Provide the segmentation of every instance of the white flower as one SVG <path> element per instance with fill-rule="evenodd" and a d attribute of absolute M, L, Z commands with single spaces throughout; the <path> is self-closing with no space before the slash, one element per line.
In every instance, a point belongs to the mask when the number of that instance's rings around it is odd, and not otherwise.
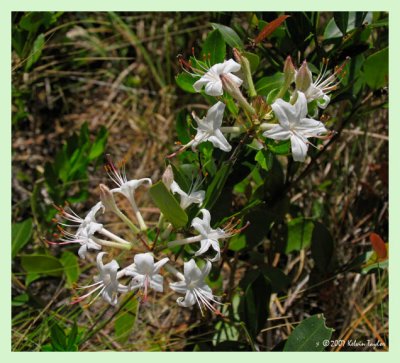
<path fill-rule="evenodd" d="M 205 191 L 201 190 L 193 190 L 196 188 L 194 188 L 188 192 L 190 193 L 185 193 L 179 186 L 175 180 L 171 184 L 170 188 L 171 192 L 175 194 L 175 193 L 179 194 L 180 198 L 180 205 L 182 209 L 187 209 L 190 205 L 195 204 L 202 204 L 204 200 L 205 196 Z"/>
<path fill-rule="evenodd" d="M 99 271 L 99 275 L 94 277 L 95 283 L 87 286 L 83 286 L 79 288 L 94 288 L 86 294 L 74 300 L 73 303 L 76 303 L 81 301 L 98 291 L 97 295 L 95 297 L 90 304 L 92 303 L 101 295 L 103 299 L 112 305 L 117 305 L 118 292 L 126 292 L 129 290 L 126 286 L 119 283 L 118 280 L 123 275 L 124 271 L 118 272 L 119 267 L 118 263 L 114 260 L 104 265 L 102 261 L 103 257 L 106 253 L 101 251 L 97 256 L 96 260 L 97 262 L 97 267 Z"/>
<path fill-rule="evenodd" d="M 50 244 L 58 244 L 60 245 L 77 243 L 81 245 L 77 254 L 84 260 L 89 249 L 97 250 L 101 250 L 101 245 L 97 243 L 94 234 L 102 230 L 104 225 L 96 222 L 96 215 L 100 209 L 104 210 L 102 203 L 98 202 L 88 213 L 84 219 L 80 217 L 70 208 L 66 209 L 67 208 L 56 207 L 61 217 L 70 222 L 75 224 L 70 224 L 62 223 L 57 220 L 54 221 L 58 223 L 58 228 L 63 237 L 62 237 L 59 242 L 46 241 Z M 77 232 L 73 233 L 68 231 L 62 227 L 70 227 L 77 228 Z"/>
<path fill-rule="evenodd" d="M 232 58 L 228 60 L 214 65 L 197 81 L 193 85 L 194 89 L 198 92 L 200 92 L 204 85 L 205 87 L 205 94 L 212 96 L 219 96 L 223 95 L 223 85 L 220 76 L 224 75 L 230 78 L 231 81 L 239 87 L 243 81 L 238 77 L 230 72 L 236 72 L 240 70 L 241 66 L 236 62 Z"/>
<path fill-rule="evenodd" d="M 65 209 L 67 208 L 56 207 L 61 217 L 76 224 L 61 223 L 56 219 L 53 220 L 59 225 L 57 226 L 63 237 L 57 242 L 47 241 L 47 243 L 55 245 L 60 245 L 77 243 L 81 245 L 78 251 L 78 255 L 85 260 L 88 250 L 101 250 L 102 245 L 119 248 L 130 249 L 131 247 L 131 243 L 123 239 L 104 228 L 102 224 L 96 222 L 96 215 L 100 209 L 104 211 L 104 205 L 99 201 L 89 212 L 84 219 L 80 218 L 71 208 Z M 101 239 L 94 236 L 97 232 L 111 239 L 111 241 Z M 63 227 L 77 228 L 77 231 L 73 233 L 66 230 Z"/>
<path fill-rule="evenodd" d="M 152 289 L 159 292 L 163 292 L 163 277 L 158 273 L 162 266 L 168 262 L 169 258 L 164 258 L 156 263 L 154 263 L 154 256 L 150 253 L 144 253 L 135 255 L 133 265 L 125 269 L 125 275 L 130 276 L 134 276 L 130 284 L 131 289 L 144 288 L 144 297 L 143 301 L 146 301 L 148 288 Z"/>
<path fill-rule="evenodd" d="M 303 92 L 308 102 L 316 100 L 318 105 L 321 109 L 325 109 L 328 105 L 330 101 L 330 98 L 327 93 L 336 89 L 339 83 L 338 76 L 343 70 L 345 63 L 340 67 L 337 67 L 332 74 L 327 71 L 327 61 L 324 61 L 324 65 L 320 73 L 315 81 L 313 81 L 312 74 L 308 66 L 305 60 L 295 75 L 295 81 L 297 90 Z"/>
<path fill-rule="evenodd" d="M 185 307 L 192 307 L 196 302 L 199 306 L 203 315 L 203 307 L 213 311 L 219 314 L 221 313 L 212 305 L 212 302 L 220 304 L 215 298 L 210 287 L 204 281 L 211 269 L 211 262 L 207 261 L 205 266 L 200 270 L 192 258 L 189 262 L 184 263 L 184 279 L 178 282 L 170 283 L 170 288 L 178 293 L 186 295 L 184 298 L 180 296 L 177 300 L 178 305 Z"/>
<path fill-rule="evenodd" d="M 222 133 L 220 129 L 222 122 L 224 112 L 225 108 L 225 104 L 219 101 L 211 107 L 208 111 L 206 116 L 202 119 L 198 118 L 194 113 L 193 117 L 197 123 L 197 133 L 194 139 L 189 143 L 194 150 L 197 145 L 203 142 L 209 141 L 216 147 L 228 153 L 232 148 Z"/>
<path fill-rule="evenodd" d="M 321 122 L 306 117 L 307 113 L 307 100 L 305 96 L 302 92 L 298 92 L 298 97 L 296 103 L 293 105 L 281 99 L 279 99 L 272 104 L 272 108 L 279 121 L 279 125 L 274 126 L 269 130 L 263 133 L 265 137 L 276 140 L 285 140 L 290 139 L 293 158 L 296 161 L 304 162 L 307 152 L 309 143 L 307 138 L 316 137 L 321 134 L 327 132 L 325 127 Z"/>
<path fill-rule="evenodd" d="M 125 196 L 129 201 L 135 213 L 135 215 L 140 226 L 141 230 L 146 230 L 147 227 L 139 210 L 136 204 L 135 197 L 135 192 L 138 187 L 145 183 L 152 185 L 152 182 L 150 178 L 135 179 L 131 180 L 127 180 L 124 163 L 122 165 L 122 170 L 116 167 L 110 158 L 108 158 L 108 162 L 106 166 L 106 170 L 108 174 L 111 179 L 118 187 L 111 190 L 112 193 L 119 193 Z"/>
<path fill-rule="evenodd" d="M 204 217 L 202 219 L 198 218 L 199 217 L 194 218 L 191 225 L 199 232 L 201 237 L 200 244 L 200 249 L 195 253 L 195 257 L 201 255 L 208 251 L 211 246 L 216 252 L 216 256 L 209 261 L 214 262 L 220 260 L 220 248 L 218 240 L 230 237 L 233 234 L 225 232 L 222 228 L 212 229 L 210 225 L 211 219 L 210 212 L 206 209 L 201 209 L 200 211 Z"/>

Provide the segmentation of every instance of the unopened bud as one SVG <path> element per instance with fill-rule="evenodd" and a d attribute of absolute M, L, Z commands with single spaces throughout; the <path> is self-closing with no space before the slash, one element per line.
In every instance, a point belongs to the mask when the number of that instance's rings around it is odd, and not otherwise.
<path fill-rule="evenodd" d="M 244 84 L 248 91 L 248 95 L 251 97 L 256 97 L 257 93 L 255 89 L 254 84 L 251 73 L 251 67 L 248 58 L 241 53 L 235 47 L 233 50 L 234 57 L 237 62 L 241 65 L 241 69 L 243 76 L 244 80 Z"/>
<path fill-rule="evenodd" d="M 162 181 L 167 188 L 169 191 L 172 184 L 174 180 L 174 176 L 173 171 L 171 165 L 168 165 L 162 176 Z"/>
<path fill-rule="evenodd" d="M 288 56 L 285 61 L 283 71 L 284 72 L 285 86 L 288 87 L 294 81 L 294 77 L 296 72 L 295 68 L 293 64 L 290 56 Z"/>
<path fill-rule="evenodd" d="M 234 99 L 238 101 L 239 105 L 246 111 L 251 114 L 255 114 L 255 112 L 254 108 L 250 105 L 241 92 L 237 84 L 231 80 L 231 79 L 228 74 L 221 74 L 220 77 L 223 87 L 224 90 L 231 95 Z"/>
<path fill-rule="evenodd" d="M 114 197 L 112 193 L 109 188 L 105 185 L 100 183 L 99 187 L 100 191 L 100 198 L 103 205 L 106 209 L 107 210 L 114 212 L 118 210 L 118 208 L 114 199 Z"/>
<path fill-rule="evenodd" d="M 305 60 L 297 72 L 295 78 L 296 87 L 298 91 L 304 92 L 308 90 L 312 83 L 312 75 L 310 70 L 309 69 L 306 61 Z"/>

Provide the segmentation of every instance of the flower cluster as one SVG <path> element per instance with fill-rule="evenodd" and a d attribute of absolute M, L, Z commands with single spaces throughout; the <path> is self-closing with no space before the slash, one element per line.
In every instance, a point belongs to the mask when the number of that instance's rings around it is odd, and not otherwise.
<path fill-rule="evenodd" d="M 138 189 L 152 187 L 151 178 L 129 180 L 126 175 L 124 163 L 118 168 L 109 157 L 105 169 L 114 185 L 112 189 L 100 183 L 100 200 L 82 219 L 69 207 L 57 207 L 60 215 L 56 220 L 60 234 L 55 235 L 58 241 L 49 241 L 50 244 L 79 244 L 79 256 L 84 260 L 91 251 L 98 254 L 96 258 L 98 273 L 92 284 L 80 287 L 89 291 L 73 301 L 78 303 L 95 294 L 90 303 L 100 296 L 111 305 L 116 305 L 120 294 L 136 291 L 143 303 L 147 302 L 149 289 L 162 294 L 164 290 L 164 278 L 162 268 L 175 278 L 169 284 L 170 289 L 181 295 L 176 301 L 179 306 L 188 307 L 198 304 L 202 312 L 206 309 L 221 314 L 215 305 L 220 303 L 206 282 L 213 263 L 221 260 L 221 245 L 223 241 L 242 231 L 247 225 L 239 227 L 240 221 L 231 220 L 222 228 L 212 226 L 210 211 L 204 207 L 205 191 L 200 189 L 201 182 L 196 182 L 187 190 L 175 180 L 172 168 L 168 166 L 162 178 L 165 193 L 169 193 L 171 198 L 176 198 L 183 214 L 190 207 L 192 211 L 197 209 L 197 215 L 186 224 L 193 232 L 191 236 L 184 235 L 160 214 L 156 229 L 156 241 L 150 241 L 151 230 L 138 205 L 136 195 Z M 226 135 L 247 133 L 262 147 L 268 140 L 289 140 L 294 161 L 305 162 L 311 138 L 327 139 L 330 134 L 323 123 L 313 118 L 318 112 L 318 108 L 325 109 L 330 101 L 329 93 L 336 88 L 343 70 L 343 66 L 328 74 L 326 60 L 320 75 L 315 80 L 305 60 L 297 70 L 289 57 L 285 60 L 283 81 L 274 98 L 268 97 L 270 106 L 263 97 L 258 97 L 249 102 L 241 92 L 240 87 L 247 87 L 251 99 L 255 94 L 248 60 L 235 48 L 234 53 L 236 61 L 232 59 L 197 70 L 188 63 L 184 63 L 186 69 L 194 78 L 193 86 L 194 90 L 217 98 L 217 102 L 210 107 L 204 117 L 200 118 L 193 111 L 192 116 L 197 125 L 196 134 L 192 139 L 169 157 L 191 148 L 194 152 L 200 143 L 209 142 L 215 147 L 225 152 L 231 152 L 232 148 Z M 204 258 L 200 268 L 193 258 L 183 262 L 183 274 L 174 266 L 178 261 L 172 262 L 170 258 L 162 253 L 187 244 L 198 244 L 199 248 L 194 254 L 195 258 Z M 245 113 L 247 123 L 236 126 L 222 126 L 226 107 L 224 102 L 226 94 L 233 98 Z M 133 238 L 126 240 L 108 229 L 98 218 L 105 213 L 113 213 L 129 228 Z M 105 264 L 106 248 L 134 251 L 130 264 L 122 269 L 115 258 Z M 126 198 L 135 218 L 131 218 L 119 208 L 120 198 Z M 176 235 L 175 239 L 170 238 L 172 231 Z"/>
<path fill-rule="evenodd" d="M 284 65 L 284 80 L 272 104 L 266 107 L 256 107 L 261 100 L 257 97 L 251 105 L 239 90 L 242 85 L 254 85 L 249 71 L 245 72 L 241 67 L 249 62 L 238 50 L 234 49 L 234 54 L 237 62 L 232 59 L 213 65 L 204 71 L 196 69 L 187 62 L 181 63 L 191 70 L 190 74 L 194 77 L 201 77 L 193 83 L 194 90 L 210 96 L 223 96 L 225 92 L 234 98 L 252 121 L 249 126 L 222 127 L 225 104 L 219 101 L 209 108 L 205 117 L 201 119 L 193 112 L 193 118 L 197 125 L 196 134 L 192 140 L 177 151 L 180 152 L 190 147 L 194 150 L 202 142 L 210 141 L 215 147 L 229 153 L 232 148 L 224 134 L 234 134 L 255 131 L 256 135 L 261 134 L 264 138 L 281 141 L 290 140 L 292 156 L 295 161 L 305 162 L 309 145 L 313 145 L 309 140 L 310 138 L 329 139 L 332 133 L 328 131 L 322 122 L 314 119 L 318 112 L 309 104 L 314 103 L 317 107 L 324 109 L 328 106 L 330 99 L 329 93 L 337 88 L 345 63 L 331 74 L 327 68 L 328 61 L 324 59 L 321 73 L 314 79 L 306 61 L 304 61 L 299 69 L 295 68 L 289 55 Z M 261 122 L 266 119 L 276 121 L 271 123 Z M 239 73 L 243 76 L 244 80 L 238 77 Z M 265 104 L 265 99 L 260 102 Z"/>
<path fill-rule="evenodd" d="M 69 206 L 57 207 L 58 215 L 54 220 L 60 233 L 54 235 L 59 241 L 47 241 L 52 245 L 79 244 L 78 255 L 84 260 L 90 251 L 97 253 L 96 259 L 98 274 L 93 278 L 94 282 L 86 286 L 78 287 L 89 291 L 73 300 L 75 304 L 91 297 L 90 305 L 100 296 L 111 305 L 116 305 L 120 294 L 136 291 L 140 297 L 142 303 L 148 302 L 148 291 L 152 290 L 162 293 L 164 289 L 164 278 L 160 271 L 163 267 L 178 279 L 168 284 L 173 291 L 186 296 L 177 298 L 178 306 L 189 307 L 197 303 L 203 313 L 204 308 L 219 313 L 213 304 L 219 304 L 205 280 L 211 269 L 211 262 L 219 261 L 221 257 L 220 241 L 226 239 L 239 232 L 230 222 L 225 229 L 211 227 L 211 214 L 206 208 L 199 209 L 203 218 L 195 217 L 191 223 L 195 235 L 165 243 L 164 249 L 180 245 L 199 243 L 201 248 L 194 254 L 195 257 L 206 255 L 210 247 L 215 251 L 215 256 L 205 260 L 201 269 L 197 265 L 194 259 L 184 262 L 183 275 L 174 267 L 169 257 L 159 256 L 157 245 L 148 241 L 147 233 L 149 229 L 136 201 L 136 190 L 146 185 L 151 186 L 152 182 L 150 178 L 127 180 L 124 163 L 120 169 L 109 159 L 105 168 L 112 182 L 116 183 L 116 188 L 110 189 L 105 184 L 100 184 L 100 201 L 92 207 L 84 218 L 79 217 Z M 162 179 L 169 192 L 180 198 L 180 207 L 184 210 L 194 204 L 202 206 L 206 193 L 195 185 L 186 193 L 175 180 L 171 166 L 166 169 Z M 98 222 L 98 218 L 107 212 L 114 213 L 129 227 L 134 236 L 133 240 L 128 241 L 109 230 L 104 224 Z M 103 263 L 107 255 L 106 248 L 137 251 L 145 249 L 132 257 L 132 264 L 122 268 L 114 258 L 109 263 Z M 118 193 L 129 202 L 135 218 L 131 220 L 118 206 Z M 162 222 L 162 214 L 158 226 L 158 234 L 162 230 L 162 238 L 168 239 L 172 229 L 171 224 Z"/>

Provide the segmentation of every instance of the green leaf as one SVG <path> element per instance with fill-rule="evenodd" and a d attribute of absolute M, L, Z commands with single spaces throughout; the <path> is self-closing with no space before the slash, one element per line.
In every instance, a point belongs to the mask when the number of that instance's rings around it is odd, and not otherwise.
<path fill-rule="evenodd" d="M 293 251 L 298 251 L 307 248 L 311 243 L 312 232 L 314 227 L 313 221 L 300 217 L 292 220 L 287 224 L 288 230 L 288 237 L 287 244 L 285 249 L 285 253 L 289 253 Z"/>
<path fill-rule="evenodd" d="M 19 295 L 14 298 L 13 298 L 12 302 L 12 306 L 22 306 L 29 301 L 29 295 L 25 293 Z"/>
<path fill-rule="evenodd" d="M 67 280 L 67 284 L 70 288 L 78 279 L 80 274 L 80 270 L 78 262 L 78 259 L 74 253 L 68 251 L 64 251 L 60 259 L 61 264 L 64 266 L 64 272 L 66 276 Z"/>
<path fill-rule="evenodd" d="M 175 78 L 175 80 L 178 86 L 183 90 L 190 93 L 196 93 L 196 91 L 193 86 L 193 85 L 196 81 L 199 78 L 196 78 L 185 72 L 178 74 Z"/>
<path fill-rule="evenodd" d="M 324 225 L 315 221 L 312 234 L 311 249 L 311 255 L 314 260 L 316 265 L 319 270 L 324 272 L 328 271 L 331 263 L 334 251 L 334 243 L 331 235 Z"/>
<path fill-rule="evenodd" d="M 55 323 L 54 324 L 50 329 L 51 333 L 51 344 L 55 351 L 66 351 L 67 345 L 67 339 L 66 335 L 61 327 Z"/>
<path fill-rule="evenodd" d="M 202 58 L 210 62 L 211 66 L 212 65 L 223 62 L 225 58 L 226 52 L 226 45 L 222 36 L 219 30 L 216 29 L 210 32 L 205 41 L 202 48 L 201 54 Z"/>
<path fill-rule="evenodd" d="M 255 159 L 261 167 L 263 169 L 267 171 L 268 171 L 272 168 L 273 160 L 273 156 L 271 152 L 267 150 L 263 149 L 260 149 L 256 154 Z"/>
<path fill-rule="evenodd" d="M 349 18 L 349 13 L 347 12 L 334 12 L 334 20 L 337 26 L 342 33 L 344 35 L 345 35 L 347 31 L 347 27 Z"/>
<path fill-rule="evenodd" d="M 12 258 L 14 258 L 18 253 L 29 241 L 31 237 L 32 233 L 32 220 L 33 219 L 29 218 L 19 223 L 14 223 L 12 226 Z"/>
<path fill-rule="evenodd" d="M 225 42 L 232 48 L 244 49 L 244 45 L 242 41 L 236 32 L 231 28 L 227 26 L 221 24 L 215 23 L 211 23 L 211 24 L 214 29 L 218 29 L 222 35 Z"/>
<path fill-rule="evenodd" d="M 90 150 L 88 157 L 89 160 L 93 160 L 104 154 L 107 142 L 108 134 L 107 128 L 103 126 L 102 125 L 99 131 L 96 136 L 96 138 L 91 147 Z"/>
<path fill-rule="evenodd" d="M 283 351 L 324 351 L 325 347 L 323 343 L 325 339 L 329 341 L 332 335 L 333 329 L 326 327 L 325 323 L 325 319 L 322 314 L 317 314 L 319 315 L 314 315 L 302 321 L 294 330 L 286 342 Z"/>
<path fill-rule="evenodd" d="M 223 166 L 218 170 L 209 186 L 208 186 L 203 206 L 205 208 L 210 210 L 215 203 L 218 199 L 223 189 L 227 179 L 231 172 L 231 164 L 227 162 L 223 164 Z"/>
<path fill-rule="evenodd" d="M 239 314 L 241 319 L 245 324 L 249 333 L 254 337 L 256 337 L 259 331 L 263 328 L 268 317 L 269 305 L 269 301 L 271 293 L 271 286 L 259 270 L 250 270 L 248 274 L 241 280 L 241 285 L 244 291 L 244 294 L 241 299 L 239 307 Z"/>
<path fill-rule="evenodd" d="M 250 64 L 251 73 L 253 74 L 257 69 L 260 62 L 260 59 L 258 55 L 250 52 L 243 52 L 242 55 L 247 58 Z"/>
<path fill-rule="evenodd" d="M 283 73 L 279 72 L 271 76 L 264 77 L 257 81 L 255 85 L 256 90 L 258 95 L 268 96 L 269 93 L 274 89 L 280 89 L 284 81 L 284 77 Z"/>
<path fill-rule="evenodd" d="M 34 64 L 38 61 L 41 55 L 45 42 L 45 38 L 44 34 L 40 34 L 36 39 L 33 44 L 33 46 L 29 55 L 28 54 L 28 58 L 27 62 L 25 66 L 25 71 L 28 71 L 32 66 Z"/>
<path fill-rule="evenodd" d="M 171 222 L 175 227 L 182 227 L 186 225 L 188 221 L 188 217 L 185 211 L 181 208 L 179 204 L 175 198 L 166 187 L 162 181 L 160 181 L 150 187 L 149 191 L 150 195 L 154 202 L 161 211 L 167 220 Z"/>
<path fill-rule="evenodd" d="M 246 246 L 246 236 L 242 234 L 236 234 L 238 235 L 234 235 L 229 241 L 229 250 L 234 251 L 239 251 L 245 248 Z"/>
<path fill-rule="evenodd" d="M 21 264 L 25 271 L 29 273 L 42 274 L 52 276 L 59 276 L 63 274 L 64 268 L 60 261 L 56 258 L 48 255 L 30 254 L 32 255 L 21 255 Z"/>
<path fill-rule="evenodd" d="M 339 38 L 343 36 L 343 32 L 339 28 L 336 23 L 334 18 L 332 18 L 328 23 L 324 31 L 324 39 L 328 39 Z M 347 27 L 345 33 L 348 33 L 356 28 L 356 23 L 357 13 L 355 12 L 349 12 L 348 14 L 348 18 Z M 361 20 L 367 22 L 369 25 L 372 21 L 372 12 L 367 12 L 369 13 L 364 14 L 364 18 Z"/>
<path fill-rule="evenodd" d="M 365 61 L 363 67 L 365 80 L 368 86 L 372 88 L 373 90 L 381 88 L 387 84 L 388 78 L 388 48 L 385 48 L 369 56 Z"/>
<path fill-rule="evenodd" d="M 132 333 L 132 330 L 134 327 L 138 312 L 139 306 L 138 299 L 134 298 L 132 294 L 129 294 L 121 304 L 123 307 L 117 315 L 114 323 L 115 339 L 120 343 L 125 343 L 128 339 Z M 128 303 L 124 304 L 128 299 Z"/>
<path fill-rule="evenodd" d="M 278 142 L 272 141 L 273 142 L 267 144 L 268 149 L 274 154 L 277 155 L 289 155 L 290 153 L 291 145 L 290 140 L 286 140 Z"/>

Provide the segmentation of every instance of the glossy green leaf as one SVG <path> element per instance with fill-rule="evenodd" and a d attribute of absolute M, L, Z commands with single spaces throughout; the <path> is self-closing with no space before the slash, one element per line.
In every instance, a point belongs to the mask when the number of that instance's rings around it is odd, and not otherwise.
<path fill-rule="evenodd" d="M 188 217 L 186 213 L 180 206 L 178 202 L 175 198 L 166 187 L 162 181 L 160 181 L 150 187 L 149 191 L 150 195 L 154 202 L 163 214 L 165 218 L 169 221 L 176 227 L 181 227 L 185 226 L 188 221 Z"/>
<path fill-rule="evenodd" d="M 240 318 L 245 324 L 248 331 L 252 337 L 256 337 L 260 330 L 263 328 L 268 317 L 269 307 L 269 301 L 271 293 L 271 286 L 262 274 L 257 270 L 251 270 L 240 283 L 244 291 L 244 294 L 241 299 L 239 307 L 239 312 Z"/>
<path fill-rule="evenodd" d="M 14 258 L 18 253 L 29 241 L 31 237 L 32 233 L 32 220 L 33 219 L 29 218 L 19 223 L 14 223 L 12 226 L 12 258 Z"/>
<path fill-rule="evenodd" d="M 89 160 L 93 160 L 99 157 L 104 154 L 106 147 L 108 135 L 107 127 L 101 126 L 100 129 L 97 134 L 95 140 L 91 146 L 90 151 L 88 157 Z"/>
<path fill-rule="evenodd" d="M 225 163 L 218 171 L 215 175 L 206 192 L 206 196 L 203 204 L 205 209 L 211 209 L 212 207 L 218 199 L 222 191 L 227 179 L 231 172 L 231 163 Z"/>
<path fill-rule="evenodd" d="M 139 306 L 138 300 L 130 293 L 121 303 L 122 308 L 116 316 L 114 324 L 115 338 L 119 343 L 123 343 L 127 341 L 132 333 L 136 320 L 138 312 Z M 124 303 L 129 300 L 126 304 Z"/>
<path fill-rule="evenodd" d="M 263 149 L 260 149 L 256 154 L 255 159 L 261 167 L 263 169 L 267 171 L 268 171 L 272 168 L 273 160 L 273 156 L 271 152 L 267 150 Z"/>
<path fill-rule="evenodd" d="M 313 221 L 300 217 L 292 220 L 287 224 L 288 230 L 288 237 L 287 244 L 285 249 L 285 253 L 289 253 L 293 251 L 298 251 L 305 248 L 309 247 L 311 243 L 312 233 L 314 226 Z"/>
<path fill-rule="evenodd" d="M 314 315 L 302 321 L 294 330 L 287 340 L 284 347 L 283 351 L 299 351 L 303 352 L 310 351 L 324 351 L 325 347 L 323 343 L 326 340 L 330 340 L 332 333 L 335 329 L 328 328 L 325 324 L 325 319 L 322 314 L 317 314 L 319 315 Z"/>
<path fill-rule="evenodd" d="M 375 90 L 380 88 L 386 85 L 388 81 L 388 48 L 385 48 L 369 56 L 365 61 L 363 66 L 364 72 L 364 77 L 366 82 L 368 86 Z"/>
<path fill-rule="evenodd" d="M 260 62 L 260 58 L 257 54 L 249 52 L 243 52 L 242 55 L 247 58 L 250 64 L 251 73 L 253 74 L 257 69 Z"/>
<path fill-rule="evenodd" d="M 64 267 L 58 259 L 54 257 L 46 255 L 34 254 L 29 255 L 21 255 L 21 264 L 25 271 L 29 273 L 40 274 L 52 276 L 61 276 L 64 270 Z"/>
<path fill-rule="evenodd" d="M 194 90 L 193 85 L 198 79 L 185 72 L 178 74 L 175 78 L 175 80 L 177 84 L 180 88 L 186 92 L 192 93 L 196 93 L 195 88 Z"/>
<path fill-rule="evenodd" d="M 283 140 L 285 141 L 281 141 L 277 142 L 273 141 L 267 144 L 268 149 L 274 154 L 277 155 L 288 155 L 290 154 L 291 146 L 290 140 Z"/>
<path fill-rule="evenodd" d="M 335 23 L 344 36 L 345 35 L 347 31 L 347 27 L 349 18 L 349 13 L 344 11 L 345 12 L 334 12 L 334 19 Z"/>
<path fill-rule="evenodd" d="M 79 278 L 80 274 L 80 270 L 79 266 L 78 259 L 75 254 L 69 251 L 64 251 L 60 259 L 61 264 L 64 266 L 64 272 L 66 276 L 67 280 L 67 284 L 71 287 Z"/>
<path fill-rule="evenodd" d="M 279 72 L 271 76 L 264 77 L 257 81 L 255 85 L 256 90 L 258 95 L 260 95 L 267 96 L 273 89 L 280 88 L 282 85 L 284 81 L 284 77 L 283 73 Z"/>
<path fill-rule="evenodd" d="M 226 45 L 222 35 L 218 29 L 216 29 L 209 33 L 203 45 L 201 53 L 201 57 L 212 65 L 223 62 L 225 58 L 226 52 Z"/>
<path fill-rule="evenodd" d="M 36 39 L 33 44 L 30 54 L 28 56 L 27 62 L 25 66 L 25 70 L 28 71 L 32 66 L 34 64 L 38 61 L 42 53 L 45 43 L 45 38 L 44 34 L 40 34 Z"/>
<path fill-rule="evenodd" d="M 211 24 L 214 29 L 218 29 L 222 35 L 225 42 L 232 48 L 244 49 L 244 45 L 241 39 L 235 31 L 231 28 L 227 26 L 221 24 L 215 23 L 211 23 Z"/>

